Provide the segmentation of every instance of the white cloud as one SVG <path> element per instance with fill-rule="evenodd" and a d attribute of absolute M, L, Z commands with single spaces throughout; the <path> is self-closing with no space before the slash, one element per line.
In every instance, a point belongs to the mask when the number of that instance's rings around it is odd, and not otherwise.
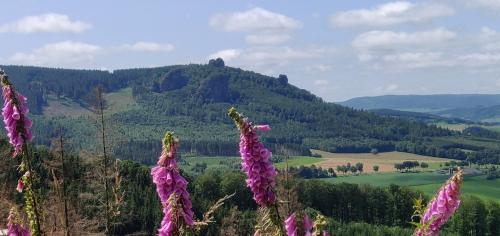
<path fill-rule="evenodd" d="M 394 2 L 391 2 L 379 5 L 371 9 L 362 9 L 340 12 L 331 16 L 331 23 L 336 26 L 346 27 L 349 26 L 384 26 L 405 23 L 415 23 L 428 21 L 435 18 L 452 15 L 454 14 L 454 10 L 446 5 L 435 3 L 423 3 L 415 4 L 405 1 L 398 1 Z"/>
<path fill-rule="evenodd" d="M 314 80 L 313 85 L 318 86 L 324 86 L 329 85 L 329 82 L 326 80 Z"/>
<path fill-rule="evenodd" d="M 476 67 L 483 66 L 500 65 L 500 53 L 470 53 L 472 54 L 467 54 L 459 56 L 457 59 L 457 63 L 464 66 Z"/>
<path fill-rule="evenodd" d="M 481 48 L 486 51 L 500 51 L 500 33 L 497 31 L 488 27 L 482 27 L 478 39 L 479 37 L 479 43 L 482 45 Z"/>
<path fill-rule="evenodd" d="M 500 7 L 500 0 L 467 0 L 466 3 L 467 4 L 473 6 L 477 6 L 486 8 L 491 9 L 499 9 Z"/>
<path fill-rule="evenodd" d="M 483 50 L 490 51 L 500 51 L 500 40 L 499 40 L 495 42 L 492 42 L 488 43 L 483 46 L 482 47 Z"/>
<path fill-rule="evenodd" d="M 302 23 L 299 21 L 284 15 L 266 10 L 261 8 L 255 8 L 241 12 L 235 12 L 226 14 L 222 13 L 217 14 L 211 17 L 209 25 L 219 30 L 228 31 L 262 32 L 281 32 L 294 30 L 302 27 Z"/>
<path fill-rule="evenodd" d="M 493 66 L 500 66 L 500 53 L 473 53 L 453 55 L 447 55 L 440 52 L 407 52 L 403 53 L 391 54 L 380 57 L 374 58 L 369 62 L 373 62 L 376 68 L 391 68 L 392 70 L 409 69 L 417 69 L 433 67 L 443 67 L 466 68 L 485 68 Z"/>
<path fill-rule="evenodd" d="M 317 72 L 322 73 L 327 72 L 333 69 L 333 67 L 332 65 L 324 64 L 314 64 L 316 65 L 311 65 L 306 67 L 306 71 L 309 72 Z"/>
<path fill-rule="evenodd" d="M 357 50 L 359 61 L 366 63 L 376 69 L 382 69 L 386 71 L 398 71 L 408 69 L 418 69 L 434 67 L 442 67 L 463 69 L 469 72 L 480 71 L 485 72 L 500 66 L 500 32 L 488 27 L 482 27 L 478 33 L 474 35 L 449 44 L 438 43 L 453 38 L 455 34 L 446 32 L 432 34 L 419 32 L 410 34 L 406 33 L 397 33 L 390 31 L 379 31 L 375 34 L 367 33 L 363 34 L 353 41 L 353 45 Z M 456 48 L 454 45 L 460 45 Z"/>
<path fill-rule="evenodd" d="M 242 54 L 246 60 L 256 62 L 274 61 L 279 62 L 286 62 L 289 60 L 305 59 L 319 57 L 319 52 L 315 50 L 300 50 L 288 47 L 270 47 L 268 48 L 255 48 L 247 50 Z"/>
<path fill-rule="evenodd" d="M 235 49 L 224 49 L 226 50 L 221 50 L 209 55 L 208 59 L 221 58 L 226 62 L 229 62 L 236 58 L 240 56 L 241 52 L 241 50 Z"/>
<path fill-rule="evenodd" d="M 61 42 L 48 44 L 29 53 L 18 52 L 10 57 L 9 61 L 16 64 L 48 66 L 60 67 L 64 66 L 79 67 L 83 67 L 83 64 L 87 64 L 92 63 L 95 57 L 102 49 L 98 46 L 81 42 L 65 41 Z"/>
<path fill-rule="evenodd" d="M 266 44 L 267 45 L 271 45 L 283 43 L 289 40 L 290 36 L 286 34 L 250 34 L 252 35 L 247 35 L 245 38 L 246 43 L 251 44 L 260 45 L 258 44 L 262 45 Z"/>
<path fill-rule="evenodd" d="M 164 44 L 152 42 L 145 42 L 141 41 L 133 44 L 122 44 L 120 48 L 124 50 L 134 51 L 141 52 L 169 52 L 175 49 L 174 45 L 170 44 Z"/>
<path fill-rule="evenodd" d="M 40 15 L 34 16 L 28 16 L 21 19 L 17 21 L 0 25 L 0 33 L 13 32 L 22 33 L 52 32 L 50 33 L 61 32 L 80 33 L 86 30 L 91 28 L 91 24 L 85 22 L 79 21 L 74 21 L 70 19 L 67 15 L 52 13 Z"/>
<path fill-rule="evenodd" d="M 394 91 L 398 89 L 399 87 L 399 85 L 395 84 L 391 84 L 387 85 L 384 89 L 384 90 L 389 91 Z"/>
<path fill-rule="evenodd" d="M 403 32 L 385 31 L 370 31 L 362 34 L 356 37 L 352 43 L 352 46 L 359 48 L 369 48 L 386 47 L 390 47 L 398 45 L 416 45 L 443 42 L 455 38 L 456 34 L 454 32 L 447 30 L 443 28 L 438 28 L 432 30 L 426 31 L 422 31 L 410 33 Z"/>
<path fill-rule="evenodd" d="M 393 66 L 397 64 L 399 68 L 410 68 L 408 69 L 422 68 L 440 66 L 450 66 L 454 64 L 452 61 L 447 60 L 443 58 L 443 52 L 403 52 L 405 53 L 400 53 L 387 55 L 382 58 L 383 62 L 387 63 Z"/>
<path fill-rule="evenodd" d="M 226 62 L 230 62 L 231 66 L 236 66 L 261 72 L 261 73 L 272 74 L 280 67 L 282 67 L 296 61 L 320 58 L 332 50 L 328 48 L 311 47 L 305 48 L 295 48 L 280 46 L 270 46 L 268 47 L 254 47 L 243 49 L 229 49 L 221 50 L 210 55 L 209 58 L 214 58 L 219 57 L 223 58 Z"/>
<path fill-rule="evenodd" d="M 486 26 L 483 26 L 481 29 L 480 36 L 483 38 L 489 38 L 498 36 L 499 34 L 498 32 Z"/>

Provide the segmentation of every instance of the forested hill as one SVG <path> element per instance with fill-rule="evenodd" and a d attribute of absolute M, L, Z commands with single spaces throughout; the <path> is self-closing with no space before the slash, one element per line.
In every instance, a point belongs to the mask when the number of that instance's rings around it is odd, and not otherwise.
<path fill-rule="evenodd" d="M 381 151 L 399 150 L 417 152 L 436 150 L 441 147 L 431 147 L 431 138 L 455 135 L 450 131 L 415 122 L 379 116 L 326 102 L 307 91 L 289 84 L 285 75 L 276 78 L 225 66 L 222 60 L 213 60 L 207 65 L 178 65 L 154 68 L 118 70 L 111 73 L 104 71 L 56 69 L 18 66 L 1 66 L 21 92 L 28 96 L 31 110 L 34 114 L 36 143 L 48 145 L 57 134 L 59 127 L 63 127 L 75 148 L 86 149 L 96 147 L 95 136 L 96 129 L 89 107 L 93 88 L 100 85 L 105 89 L 109 108 L 106 113 L 110 122 L 109 139 L 114 142 L 115 154 L 121 158 L 132 159 L 150 164 L 160 149 L 158 142 L 165 130 L 174 130 L 181 138 L 183 152 L 205 155 L 235 155 L 238 134 L 226 113 L 229 107 L 234 106 L 257 123 L 270 124 L 274 130 L 264 135 L 264 141 L 277 153 L 307 154 L 309 148 L 341 152 L 368 152 L 375 148 Z M 439 155 L 448 157 L 451 149 L 448 145 Z"/>

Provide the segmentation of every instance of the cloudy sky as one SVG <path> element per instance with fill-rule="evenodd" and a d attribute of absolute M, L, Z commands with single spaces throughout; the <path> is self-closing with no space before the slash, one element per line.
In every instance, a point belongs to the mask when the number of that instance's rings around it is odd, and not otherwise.
<path fill-rule="evenodd" d="M 36 65 L 50 67 L 114 70 L 122 68 L 163 66 L 172 64 L 205 63 L 212 57 L 223 57 L 227 65 L 271 75 L 287 74 L 292 84 L 307 89 L 329 101 L 340 101 L 354 97 L 388 94 L 485 93 L 500 93 L 500 0 L 367 1 L 333 1 L 329 0 L 303 1 L 237 1 L 233 0 L 179 1 L 135 1 L 131 0 L 109 1 L 86 0 L 81 2 L 49 0 L 19 0 L 2 2 L 0 18 L 0 64 Z"/>

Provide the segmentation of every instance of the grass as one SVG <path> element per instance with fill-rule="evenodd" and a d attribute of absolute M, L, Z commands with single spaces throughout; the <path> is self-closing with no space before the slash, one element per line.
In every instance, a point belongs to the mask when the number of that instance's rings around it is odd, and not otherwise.
<path fill-rule="evenodd" d="M 63 116 L 75 118 L 88 116 L 93 114 L 90 110 L 86 108 L 81 106 L 80 104 L 69 98 L 63 97 L 59 97 L 59 98 L 54 95 L 48 95 L 48 105 L 44 108 L 43 112 L 44 116 L 51 117 Z M 107 102 L 109 108 L 106 113 L 113 114 L 124 111 L 132 110 L 137 108 L 138 106 L 136 102 L 133 97 L 131 88 L 127 88 L 116 92 L 108 93 L 104 94 L 104 97 Z"/>
<path fill-rule="evenodd" d="M 288 161 L 288 166 L 290 167 L 309 166 L 325 160 L 325 158 L 321 158 L 302 156 L 299 156 L 295 157 L 291 157 Z M 275 163 L 274 166 L 279 169 L 284 169 L 286 166 L 286 164 L 284 160 L 283 162 Z"/>
<path fill-rule="evenodd" d="M 390 184 L 394 184 L 402 186 L 407 186 L 420 191 L 429 196 L 433 196 L 442 185 L 450 177 L 447 175 L 443 175 L 432 172 L 424 172 L 420 173 L 389 173 L 369 174 L 365 174 L 358 176 L 351 175 L 334 178 L 322 179 L 325 181 L 336 183 L 342 183 L 342 182 L 358 184 L 368 184 L 376 186 L 389 186 Z M 462 189 L 462 194 L 476 196 L 484 200 L 492 200 L 500 203 L 500 180 L 487 180 L 484 175 L 479 176 L 466 176 L 464 182 Z"/>
<path fill-rule="evenodd" d="M 493 131 L 500 132 L 500 125 L 494 125 L 490 126 L 482 126 L 485 128 Z"/>
<path fill-rule="evenodd" d="M 207 164 L 207 167 L 211 166 L 215 166 L 220 165 L 221 161 L 225 161 L 229 160 L 231 161 L 235 161 L 239 160 L 239 157 L 200 157 L 196 156 L 198 157 L 183 157 L 184 160 L 191 164 L 200 163 L 204 162 L 205 163 Z"/>
<path fill-rule="evenodd" d="M 487 180 L 485 176 L 466 177 L 462 188 L 462 195 L 471 195 L 476 196 L 484 200 L 490 200 L 495 201 L 500 203 L 500 179 L 492 180 Z M 420 190 L 428 195 L 432 195 L 436 193 L 436 192 L 443 183 L 434 183 L 432 184 L 427 184 L 412 186 L 416 189 Z"/>
<path fill-rule="evenodd" d="M 124 111 L 132 110 L 138 108 L 138 104 L 137 103 L 133 97 L 132 90 L 133 89 L 129 87 L 118 91 L 116 92 L 108 93 L 104 94 L 104 97 L 107 102 L 109 107 L 108 112 L 112 113 L 116 113 Z"/>
<path fill-rule="evenodd" d="M 48 105 L 43 108 L 43 112 L 44 116 L 52 118 L 53 117 L 62 116 L 75 118 L 83 116 L 87 116 L 92 114 L 90 110 L 84 108 L 79 104 L 75 102 L 71 99 L 63 97 L 58 98 L 54 95 L 48 95 L 47 101 Z"/>
<path fill-rule="evenodd" d="M 358 184 L 368 184 L 376 186 L 389 186 L 390 184 L 394 184 L 404 186 L 409 186 L 429 184 L 440 183 L 444 182 L 449 176 L 437 174 L 433 172 L 424 172 L 420 173 L 387 173 L 367 174 L 363 174 L 358 176 L 350 175 L 344 176 L 340 176 L 336 178 L 329 178 L 324 180 L 329 182 L 338 183 L 344 182 Z"/>
<path fill-rule="evenodd" d="M 319 154 L 322 156 L 321 161 L 315 164 L 323 168 L 335 168 L 340 165 L 345 165 L 349 162 L 353 165 L 358 162 L 363 163 L 364 167 L 364 172 L 370 173 L 374 172 L 372 166 L 379 165 L 379 172 L 395 172 L 394 165 L 396 163 L 400 163 L 404 161 L 414 161 L 425 162 L 429 164 L 429 170 L 436 169 L 442 164 L 450 160 L 448 159 L 425 156 L 401 152 L 390 152 L 380 153 L 376 155 L 369 153 L 332 153 L 316 150 L 312 150 L 313 153 Z"/>
<path fill-rule="evenodd" d="M 240 162 L 240 157 L 222 157 L 224 156 L 216 157 L 212 157 L 196 156 L 194 157 L 183 157 L 184 162 L 180 162 L 179 167 L 184 171 L 192 175 L 200 174 L 193 171 L 193 167 L 198 163 L 206 163 L 206 170 L 216 169 L 225 171 L 229 171 L 233 168 L 233 165 Z"/>

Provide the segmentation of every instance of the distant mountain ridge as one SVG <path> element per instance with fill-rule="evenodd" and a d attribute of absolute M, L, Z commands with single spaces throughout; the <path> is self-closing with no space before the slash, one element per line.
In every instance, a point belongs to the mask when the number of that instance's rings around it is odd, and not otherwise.
<path fill-rule="evenodd" d="M 456 118 L 474 121 L 493 121 L 500 120 L 500 94 L 439 94 L 437 95 L 389 95 L 370 97 L 362 97 L 350 99 L 346 101 L 337 103 L 338 104 L 358 109 L 363 109 L 367 110 L 376 109 L 388 109 L 404 111 L 423 112 L 450 118 Z"/>
<path fill-rule="evenodd" d="M 380 109 L 384 108 L 391 109 L 441 109 L 464 108 L 468 108 L 484 106 L 500 105 L 500 94 L 438 94 L 434 95 L 387 95 L 368 97 L 358 97 L 337 103 L 342 105 L 359 109 Z"/>

